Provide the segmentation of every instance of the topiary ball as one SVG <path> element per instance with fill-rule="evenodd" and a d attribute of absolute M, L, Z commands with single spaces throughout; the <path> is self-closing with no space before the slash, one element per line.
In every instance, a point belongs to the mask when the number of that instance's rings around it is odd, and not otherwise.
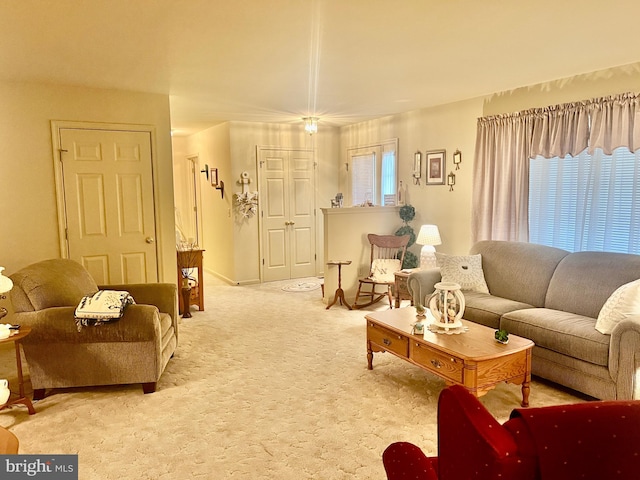
<path fill-rule="evenodd" d="M 408 247 L 412 246 L 415 242 L 416 240 L 416 236 L 415 232 L 413 228 L 407 225 L 405 225 L 396 230 L 395 235 L 398 236 L 409 235 L 410 237 L 409 242 L 407 246 Z"/>
<path fill-rule="evenodd" d="M 409 205 L 405 205 L 399 208 L 399 214 L 402 220 L 406 223 L 407 223 L 412 220 L 415 216 L 415 209 L 413 206 Z"/>
<path fill-rule="evenodd" d="M 413 252 L 407 251 L 405 255 L 402 267 L 404 269 L 410 269 L 418 267 L 419 261 L 418 263 L 418 258 Z"/>

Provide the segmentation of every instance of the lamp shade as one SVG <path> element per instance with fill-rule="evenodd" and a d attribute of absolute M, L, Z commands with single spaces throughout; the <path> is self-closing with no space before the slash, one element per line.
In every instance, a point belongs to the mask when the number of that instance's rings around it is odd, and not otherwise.
<path fill-rule="evenodd" d="M 7 277 L 2 274 L 4 267 L 0 267 L 0 293 L 4 293 L 8 292 L 12 289 L 13 285 L 13 283 L 10 278 Z"/>
<path fill-rule="evenodd" d="M 442 244 L 438 227 L 435 225 L 422 225 L 416 239 L 416 243 L 422 245 L 429 245 L 433 246 Z"/>

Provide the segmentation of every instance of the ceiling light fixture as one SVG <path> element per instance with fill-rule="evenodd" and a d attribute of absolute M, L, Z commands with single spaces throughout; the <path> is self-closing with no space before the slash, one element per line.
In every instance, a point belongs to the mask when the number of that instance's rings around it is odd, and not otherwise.
<path fill-rule="evenodd" d="M 305 131 L 311 135 L 315 133 L 317 133 L 318 127 L 318 118 L 316 117 L 305 117 L 303 118 Z"/>

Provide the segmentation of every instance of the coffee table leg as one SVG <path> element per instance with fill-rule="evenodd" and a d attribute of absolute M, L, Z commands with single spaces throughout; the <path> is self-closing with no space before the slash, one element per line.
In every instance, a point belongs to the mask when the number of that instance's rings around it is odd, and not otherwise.
<path fill-rule="evenodd" d="M 524 407 L 528 407 L 529 405 L 530 383 L 529 381 L 525 381 L 522 385 L 522 401 L 521 406 Z"/>
<path fill-rule="evenodd" d="M 372 351 L 370 342 L 367 342 L 367 356 L 368 366 L 368 370 L 372 370 L 373 368 L 373 363 L 372 365 L 373 357 L 373 353 Z"/>

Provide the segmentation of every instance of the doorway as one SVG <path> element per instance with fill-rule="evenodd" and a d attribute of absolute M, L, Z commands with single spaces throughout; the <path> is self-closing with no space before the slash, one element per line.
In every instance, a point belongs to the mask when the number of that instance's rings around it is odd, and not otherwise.
<path fill-rule="evenodd" d="M 87 124 L 66 124 L 54 122 L 52 126 L 54 136 L 56 192 L 58 202 L 62 257 L 76 260 L 86 268 L 98 284 L 155 283 L 158 279 L 158 254 L 156 246 L 156 221 L 153 174 L 151 130 L 141 131 L 138 125 L 135 130 L 120 126 L 102 128 Z"/>
<path fill-rule="evenodd" d="M 313 151 L 264 148 L 258 147 L 259 186 L 261 194 L 260 216 L 261 272 L 262 281 L 284 280 L 312 276 L 316 274 L 316 251 L 315 164 Z"/>

